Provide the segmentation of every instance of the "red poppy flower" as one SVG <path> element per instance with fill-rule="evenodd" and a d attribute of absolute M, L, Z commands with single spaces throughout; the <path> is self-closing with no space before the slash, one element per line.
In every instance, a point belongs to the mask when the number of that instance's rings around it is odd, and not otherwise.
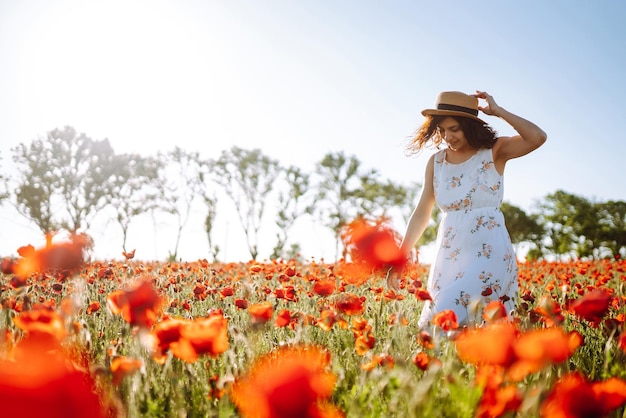
<path fill-rule="evenodd" d="M 433 337 L 426 331 L 421 331 L 419 335 L 418 335 L 416 339 L 418 344 L 423 347 L 427 349 L 431 349 L 434 348 L 434 344 Z"/>
<path fill-rule="evenodd" d="M 486 326 L 465 331 L 456 337 L 455 342 L 458 355 L 463 361 L 477 365 L 488 365 L 501 367 L 506 370 L 506 374 L 511 381 L 518 381 L 530 374 L 538 371 L 550 364 L 560 363 L 568 359 L 582 343 L 582 337 L 576 332 L 567 333 L 560 328 L 553 328 L 532 330 L 525 333 L 520 333 L 513 323 L 507 322 L 497 322 Z"/>
<path fill-rule="evenodd" d="M 235 299 L 234 302 L 236 307 L 240 309 L 247 309 L 249 305 L 249 304 L 248 300 L 244 299 Z"/>
<path fill-rule="evenodd" d="M 488 386 L 485 388 L 476 412 L 476 417 L 481 418 L 503 417 L 507 412 L 514 412 L 518 410 L 522 403 L 523 397 L 518 388 L 514 383 L 509 385 L 499 386 Z"/>
<path fill-rule="evenodd" d="M 364 306 L 365 299 L 357 296 L 353 294 L 346 293 L 341 295 L 335 303 L 337 310 L 347 315 L 359 315 L 363 313 L 365 309 L 365 304 Z"/>
<path fill-rule="evenodd" d="M 485 307 L 483 311 L 483 319 L 488 322 L 492 322 L 508 318 L 508 314 L 504 305 L 500 300 L 496 300 L 488 303 Z"/>
<path fill-rule="evenodd" d="M 157 316 L 164 302 L 164 300 L 159 296 L 149 279 L 143 279 L 126 291 L 117 291 L 110 294 L 107 298 L 107 304 L 112 313 L 117 314 L 121 314 L 125 321 L 132 325 L 149 328 L 156 322 Z"/>
<path fill-rule="evenodd" d="M 455 344 L 459 358 L 466 362 L 477 365 L 494 365 L 506 367 L 510 366 L 516 359 L 515 352 L 513 346 L 514 341 L 518 335 L 518 331 L 512 323 L 504 322 L 499 322 L 484 327 L 466 330 L 456 337 Z"/>
<path fill-rule="evenodd" d="M 254 324 L 262 324 L 268 321 L 272 318 L 274 311 L 272 304 L 269 302 L 261 302 L 259 303 L 253 304 L 248 307 L 248 311 Z"/>
<path fill-rule="evenodd" d="M 422 288 L 419 288 L 415 290 L 415 295 L 418 300 L 423 301 L 428 301 L 428 300 L 432 301 L 432 297 L 428 291 Z"/>
<path fill-rule="evenodd" d="M 89 314 L 99 311 L 101 307 L 100 303 L 98 301 L 94 301 L 89 304 L 86 310 L 86 313 Z"/>
<path fill-rule="evenodd" d="M 252 273 L 252 274 L 261 272 L 263 270 L 263 266 L 262 266 L 258 264 L 254 264 L 249 267 L 249 272 Z"/>
<path fill-rule="evenodd" d="M 626 404 L 626 381 L 616 378 L 611 378 L 605 381 L 597 382 L 590 382 L 578 373 L 571 373 L 562 377 L 554 386 L 551 392 L 541 406 L 540 412 L 542 417 L 567 418 L 600 417 L 608 416 L 610 412 Z"/>
<path fill-rule="evenodd" d="M 177 341 L 170 343 L 170 349 L 175 356 L 189 363 L 195 362 L 200 355 L 208 355 L 212 357 L 217 357 L 228 349 L 229 345 L 228 338 L 228 320 L 220 313 L 215 313 L 206 318 L 197 318 L 184 324 L 180 329 L 180 337 Z"/>
<path fill-rule="evenodd" d="M 65 337 L 66 331 L 63 320 L 57 312 L 49 309 L 41 308 L 23 312 L 14 318 L 15 325 L 22 330 L 32 335 L 35 334 L 45 334 L 54 338 L 55 340 L 60 341 Z"/>
<path fill-rule="evenodd" d="M 116 356 L 111 360 L 110 369 L 113 377 L 112 380 L 113 385 L 117 386 L 122 382 L 123 378 L 133 373 L 138 370 L 140 370 L 143 365 L 143 361 L 140 359 L 132 359 L 127 357 L 121 356 Z"/>
<path fill-rule="evenodd" d="M 569 310 L 578 316 L 586 320 L 595 324 L 599 324 L 609 311 L 612 295 L 608 291 L 601 289 L 595 289 L 585 295 L 579 299 L 570 304 Z"/>
<path fill-rule="evenodd" d="M 568 333 L 559 327 L 554 327 L 545 329 L 536 329 L 520 334 L 518 338 L 513 344 L 513 348 L 516 358 L 515 363 L 510 368 L 508 372 L 509 378 L 514 381 L 520 381 L 529 374 L 536 372 L 550 364 L 558 364 L 568 359 L 582 343 L 582 336 L 578 333 L 574 331 Z"/>
<path fill-rule="evenodd" d="M 181 337 L 182 328 L 189 322 L 186 320 L 175 318 L 167 318 L 155 324 L 151 332 L 154 339 L 153 358 L 160 363 L 164 363 L 166 359 L 166 354 L 169 349 L 171 344 L 178 341 Z"/>
<path fill-rule="evenodd" d="M 559 305 L 555 302 L 553 298 L 547 295 L 540 297 L 534 312 L 542 317 L 547 326 L 552 326 L 561 324 L 563 322 L 564 318 Z"/>
<path fill-rule="evenodd" d="M 384 226 L 381 223 L 375 224 L 370 223 L 363 219 L 359 219 L 347 225 L 347 230 L 344 235 L 344 239 L 350 252 L 353 261 L 365 261 L 371 268 L 378 269 L 392 267 L 402 269 L 407 262 L 406 254 L 401 250 L 395 233 L 392 229 Z"/>
<path fill-rule="evenodd" d="M 14 268 L 16 264 L 14 259 L 7 257 L 6 257 L 1 260 L 0 261 L 0 273 L 7 275 L 12 274 L 14 274 Z"/>
<path fill-rule="evenodd" d="M 234 295 L 234 290 L 232 286 L 227 286 L 223 288 L 219 291 L 219 292 L 222 297 L 226 297 Z"/>
<path fill-rule="evenodd" d="M 292 319 L 291 313 L 286 308 L 278 313 L 276 318 L 274 322 L 275 326 L 280 327 L 284 327 L 290 324 L 290 323 Z"/>
<path fill-rule="evenodd" d="M 317 325 L 322 329 L 327 332 L 331 330 L 335 323 L 341 321 L 340 316 L 334 311 L 330 309 L 323 309 L 320 314 L 320 318 L 316 321 L 316 325 Z"/>
<path fill-rule="evenodd" d="M 91 245 L 86 237 L 81 235 L 77 235 L 70 241 L 51 244 L 45 247 L 35 250 L 33 246 L 22 247 L 18 252 L 23 258 L 17 260 L 16 264 L 13 268 L 16 275 L 20 277 L 27 277 L 31 274 L 37 272 L 45 272 L 49 270 L 65 270 L 72 271 L 77 269 L 83 265 L 84 261 L 84 249 Z"/>
<path fill-rule="evenodd" d="M 425 371 L 432 365 L 442 365 L 442 362 L 438 359 L 434 357 L 429 356 L 426 352 L 420 352 L 413 358 L 413 363 L 421 370 Z"/>
<path fill-rule="evenodd" d="M 327 402 L 333 391 L 336 377 L 328 371 L 330 364 L 329 354 L 325 350 L 315 347 L 283 347 L 277 351 L 262 357 L 255 362 L 249 372 L 235 381 L 230 391 L 231 398 L 244 418 L 335 417 L 343 417 L 342 412 Z"/>
<path fill-rule="evenodd" d="M 363 334 L 359 334 L 355 339 L 355 350 L 358 355 L 361 356 L 365 355 L 368 351 L 374 348 L 376 342 L 376 338 L 374 336 L 371 332 L 364 332 Z"/>
<path fill-rule="evenodd" d="M 277 298 L 297 302 L 298 298 L 296 296 L 295 289 L 293 285 L 287 285 L 282 288 L 279 288 L 275 289 L 274 294 L 275 294 Z"/>
<path fill-rule="evenodd" d="M 314 283 L 313 288 L 313 292 L 320 296 L 326 296 L 330 295 L 335 292 L 336 286 L 335 280 L 319 280 Z"/>
<path fill-rule="evenodd" d="M 458 320 L 456 314 L 453 310 L 445 310 L 440 312 L 439 312 L 433 316 L 432 321 L 433 324 L 439 327 L 444 331 L 448 331 L 460 328 L 459 327 Z"/>
<path fill-rule="evenodd" d="M 62 356 L 57 352 L 53 352 L 34 346 L 30 346 L 22 350 L 14 361 L 0 359 L 0 401 L 2 416 L 13 417 L 39 417 L 62 418 L 66 417 L 89 418 L 96 418 L 105 416 L 101 400 L 96 394 L 95 385 L 91 376 L 70 366 L 70 361 Z"/>

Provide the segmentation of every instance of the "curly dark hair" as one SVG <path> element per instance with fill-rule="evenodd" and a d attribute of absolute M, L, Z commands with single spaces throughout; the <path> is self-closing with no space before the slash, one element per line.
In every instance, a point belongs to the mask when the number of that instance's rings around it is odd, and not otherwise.
<path fill-rule="evenodd" d="M 470 146 L 476 149 L 486 148 L 489 149 L 493 147 L 497 140 L 497 133 L 492 127 L 475 119 L 463 117 L 439 115 L 427 115 L 426 120 L 417 130 L 411 139 L 407 147 L 408 154 L 414 154 L 418 153 L 430 143 L 437 149 L 444 140 L 439 134 L 437 129 L 440 122 L 450 116 L 458 122 Z"/>

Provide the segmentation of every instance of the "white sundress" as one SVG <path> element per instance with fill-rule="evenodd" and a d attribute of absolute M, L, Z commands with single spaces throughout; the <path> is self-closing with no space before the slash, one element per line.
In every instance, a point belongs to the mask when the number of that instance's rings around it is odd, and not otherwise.
<path fill-rule="evenodd" d="M 454 310 L 459 323 L 480 323 L 482 312 L 480 307 L 493 300 L 502 299 L 508 311 L 515 308 L 518 283 L 516 258 L 500 207 L 503 196 L 503 176 L 496 171 L 491 149 L 481 149 L 465 162 L 457 164 L 447 163 L 444 149 L 436 153 L 434 159 L 434 176 L 433 183 L 436 203 L 441 210 L 443 215 L 438 231 L 435 256 L 429 274 L 427 288 L 433 300 L 426 302 L 419 320 L 419 327 L 428 326 L 434 314 L 444 310 Z"/>

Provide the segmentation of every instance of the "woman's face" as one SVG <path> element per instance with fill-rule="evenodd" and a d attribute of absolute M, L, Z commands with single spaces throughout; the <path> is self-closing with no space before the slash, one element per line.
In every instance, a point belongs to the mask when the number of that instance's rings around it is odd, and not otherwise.
<path fill-rule="evenodd" d="M 438 124 L 437 132 L 451 150 L 456 151 L 469 147 L 469 145 L 464 133 L 459 122 L 455 119 L 451 117 L 447 117 Z"/>

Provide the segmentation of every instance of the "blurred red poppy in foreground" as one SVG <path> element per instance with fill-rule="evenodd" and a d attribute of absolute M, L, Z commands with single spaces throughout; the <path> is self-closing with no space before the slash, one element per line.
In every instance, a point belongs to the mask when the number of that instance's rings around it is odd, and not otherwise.
<path fill-rule="evenodd" d="M 336 376 L 328 371 L 330 364 L 330 357 L 327 351 L 317 347 L 284 347 L 257 360 L 248 374 L 236 380 L 231 389 L 230 396 L 244 418 L 283 418 L 300 417 L 304 418 L 341 417 L 345 415 L 327 400 L 333 393 Z"/>
<path fill-rule="evenodd" d="M 571 303 L 569 310 L 578 316 L 594 324 L 599 324 L 604 318 L 609 310 L 612 297 L 611 293 L 602 289 L 596 289 L 586 294 L 581 298 Z"/>
<path fill-rule="evenodd" d="M 549 364 L 560 363 L 568 359 L 582 343 L 582 337 L 576 332 L 567 333 L 560 328 L 537 329 L 522 333 L 511 322 L 498 322 L 479 328 L 464 331 L 455 339 L 455 343 L 459 357 L 464 361 L 472 364 L 498 366 L 505 369 L 510 380 L 519 381 L 529 374 L 540 370 Z"/>
<path fill-rule="evenodd" d="M 23 257 L 16 261 L 12 268 L 13 272 L 19 277 L 24 278 L 33 273 L 40 272 L 45 272 L 49 270 L 67 270 L 72 271 L 81 267 L 84 262 L 84 250 L 91 245 L 88 238 L 82 235 L 75 235 L 71 241 L 55 243 L 39 249 L 36 249 L 30 245 L 19 248 L 18 253 Z"/>
<path fill-rule="evenodd" d="M 561 378 L 554 386 L 551 392 L 541 407 L 541 417 L 561 418 L 605 417 L 613 410 L 626 404 L 626 381 L 616 378 L 611 378 L 605 381 L 597 382 L 590 382 L 578 373 L 571 373 Z"/>
<path fill-rule="evenodd" d="M 35 344 L 22 348 L 16 357 L 15 362 L 0 358 L 0 408 L 2 416 L 11 417 L 36 417 L 63 418 L 68 417 L 83 418 L 96 418 L 105 416 L 101 402 L 95 392 L 95 387 L 91 376 L 72 367 L 69 361 L 56 352 L 52 352 L 38 348 Z"/>
<path fill-rule="evenodd" d="M 143 279 L 127 290 L 112 292 L 107 298 L 107 305 L 113 314 L 121 314 L 125 321 L 133 325 L 149 328 L 156 322 L 157 316 L 164 302 L 148 279 Z"/>
<path fill-rule="evenodd" d="M 379 269 L 393 267 L 399 269 L 403 268 L 407 262 L 407 256 L 401 250 L 393 230 L 378 223 L 373 224 L 363 219 L 357 219 L 348 225 L 343 235 L 343 239 L 349 251 L 353 261 L 364 261 L 370 268 Z"/>
<path fill-rule="evenodd" d="M 14 317 L 14 322 L 17 327 L 31 335 L 45 334 L 51 336 L 56 341 L 60 341 L 66 336 L 66 330 L 61 316 L 56 312 L 49 309 L 41 308 L 20 313 L 18 316 Z"/>

